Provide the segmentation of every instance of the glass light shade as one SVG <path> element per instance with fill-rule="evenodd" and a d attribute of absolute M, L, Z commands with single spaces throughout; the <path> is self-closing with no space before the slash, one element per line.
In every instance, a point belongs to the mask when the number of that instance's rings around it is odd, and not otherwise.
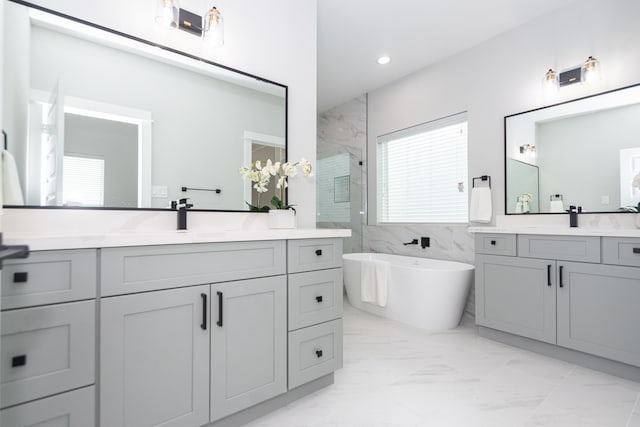
<path fill-rule="evenodd" d="M 158 11 L 156 15 L 156 22 L 157 22 L 166 28 L 177 28 L 178 26 L 179 5 L 177 0 L 158 0 Z"/>
<path fill-rule="evenodd" d="M 558 87 L 558 75 L 553 69 L 549 69 L 545 74 L 542 81 L 543 86 L 546 91 L 552 92 L 557 91 Z"/>
<path fill-rule="evenodd" d="M 203 30 L 202 37 L 205 42 L 215 45 L 224 45 L 224 21 L 222 16 L 218 9 L 214 6 L 206 12 L 203 18 L 203 24 L 202 26 Z"/>
<path fill-rule="evenodd" d="M 600 64 L 598 60 L 591 55 L 585 62 L 582 67 L 582 80 L 587 83 L 591 83 L 600 80 L 601 76 L 601 71 Z"/>

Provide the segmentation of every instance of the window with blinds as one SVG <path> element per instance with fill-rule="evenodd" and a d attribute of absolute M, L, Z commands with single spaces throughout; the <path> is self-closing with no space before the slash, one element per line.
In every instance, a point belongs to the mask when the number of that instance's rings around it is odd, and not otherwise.
<path fill-rule="evenodd" d="M 462 113 L 378 137 L 377 144 L 378 174 L 377 172 L 378 223 L 468 223 L 467 162 L 467 114 Z"/>
<path fill-rule="evenodd" d="M 63 203 L 68 206 L 104 206 L 104 159 L 88 157 L 65 155 L 63 161 Z"/>

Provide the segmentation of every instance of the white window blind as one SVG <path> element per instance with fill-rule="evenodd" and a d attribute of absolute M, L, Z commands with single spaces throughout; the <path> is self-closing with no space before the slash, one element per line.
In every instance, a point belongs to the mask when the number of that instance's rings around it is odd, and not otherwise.
<path fill-rule="evenodd" d="M 467 168 L 467 122 L 466 113 L 456 115 L 378 137 L 377 149 L 378 167 L 378 223 L 468 223 Z"/>
<path fill-rule="evenodd" d="M 78 156 L 65 155 L 63 162 L 63 204 L 73 206 L 104 206 L 104 159 Z"/>

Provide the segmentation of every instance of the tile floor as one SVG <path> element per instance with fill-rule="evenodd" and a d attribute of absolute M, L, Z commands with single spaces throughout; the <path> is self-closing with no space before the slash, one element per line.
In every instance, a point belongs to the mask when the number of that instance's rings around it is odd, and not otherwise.
<path fill-rule="evenodd" d="M 454 330 L 437 333 L 423 331 L 389 320 L 364 313 L 344 302 L 344 368 L 336 373 L 335 384 L 297 401 L 251 423 L 246 427 L 359 427 L 488 426 L 628 427 L 640 427 L 640 384 L 478 337 L 471 321 Z"/>

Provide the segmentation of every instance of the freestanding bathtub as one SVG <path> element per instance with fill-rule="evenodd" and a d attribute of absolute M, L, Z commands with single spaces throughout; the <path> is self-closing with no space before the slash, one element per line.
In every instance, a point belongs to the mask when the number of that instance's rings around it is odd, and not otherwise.
<path fill-rule="evenodd" d="M 432 330 L 455 328 L 460 322 L 473 278 L 474 266 L 465 263 L 378 253 L 353 253 L 343 255 L 344 267 L 344 283 L 349 303 L 356 308 L 420 328 Z M 387 305 L 383 308 L 375 304 L 361 301 L 360 293 L 361 261 L 367 259 L 380 260 L 390 262 Z"/>

